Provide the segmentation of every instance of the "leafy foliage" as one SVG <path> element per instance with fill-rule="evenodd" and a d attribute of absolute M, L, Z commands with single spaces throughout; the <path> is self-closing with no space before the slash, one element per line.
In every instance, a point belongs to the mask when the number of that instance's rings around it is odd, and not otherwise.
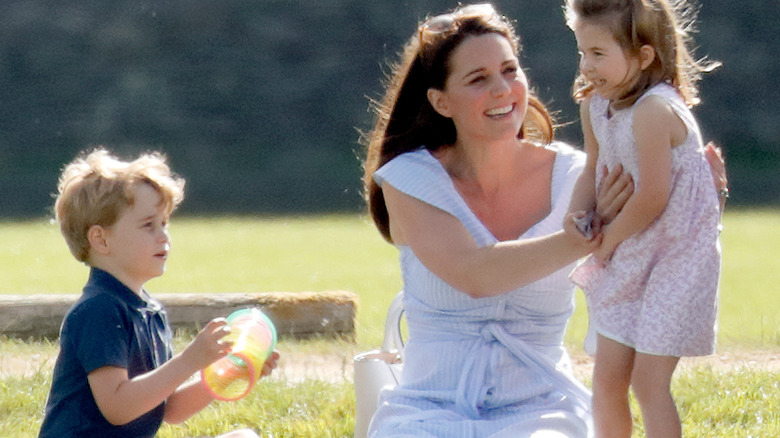
<path fill-rule="evenodd" d="M 124 155 L 154 148 L 168 153 L 175 169 L 189 179 L 187 211 L 209 212 L 343 211 L 361 208 L 358 130 L 370 130 L 373 115 L 367 110 L 369 98 L 378 97 L 386 68 L 422 17 L 448 10 L 456 2 L 393 0 L 377 2 L 291 0 L 169 0 L 165 1 L 135 0 L 64 2 L 48 0 L 5 0 L 0 7 L 0 191 L 0 216 L 46 215 L 59 169 L 80 151 L 102 144 Z M 778 75 L 776 38 L 767 38 L 774 30 L 772 2 L 711 0 L 701 6 L 701 31 L 696 36 L 701 55 L 724 61 L 724 67 L 703 81 L 700 115 L 705 135 L 727 146 L 736 202 L 779 202 L 780 184 L 774 170 L 780 162 L 780 143 L 774 106 L 779 97 L 774 78 Z M 577 65 L 574 40 L 556 3 L 497 1 L 498 9 L 516 20 L 525 46 L 524 60 L 533 85 L 560 115 L 560 137 L 578 144 L 577 110 L 567 94 Z"/>

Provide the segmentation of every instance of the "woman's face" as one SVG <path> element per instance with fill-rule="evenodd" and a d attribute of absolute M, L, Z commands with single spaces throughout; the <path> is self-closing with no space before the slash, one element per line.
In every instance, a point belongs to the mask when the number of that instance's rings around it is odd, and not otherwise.
<path fill-rule="evenodd" d="M 520 66 L 511 44 L 504 36 L 494 33 L 467 37 L 454 51 L 450 59 L 450 71 L 443 90 L 429 89 L 428 98 L 436 111 L 453 120 L 459 140 L 468 137 L 478 138 L 484 140 L 494 140 L 506 137 L 516 138 L 522 126 L 527 107 L 528 93 L 527 79 Z"/>

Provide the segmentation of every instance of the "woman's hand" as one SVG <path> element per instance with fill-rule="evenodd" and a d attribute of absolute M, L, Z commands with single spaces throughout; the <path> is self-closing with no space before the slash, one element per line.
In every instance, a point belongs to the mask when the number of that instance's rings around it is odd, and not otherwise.
<path fill-rule="evenodd" d="M 728 180 L 726 172 L 725 163 L 721 148 L 716 145 L 712 142 L 708 142 L 705 148 L 705 156 L 709 163 L 713 178 L 713 182 L 719 195 L 720 206 L 722 212 L 725 206 L 725 200 L 729 197 Z"/>
<path fill-rule="evenodd" d="M 609 224 L 621 210 L 634 191 L 634 182 L 630 174 L 624 172 L 622 166 L 618 165 L 611 171 L 604 167 L 604 176 L 597 190 L 597 204 L 595 216 L 592 224 L 594 232 L 600 232 L 602 226 Z M 728 180 L 721 148 L 712 142 L 708 142 L 705 148 L 705 154 L 711 169 L 714 185 L 719 194 L 722 212 L 725 202 L 728 197 Z"/>
<path fill-rule="evenodd" d="M 584 211 L 577 211 L 566 215 L 563 225 L 564 233 L 574 244 L 586 247 L 591 251 L 595 250 L 601 244 L 602 234 L 594 232 L 592 229 L 587 227 L 587 223 L 590 219 L 590 214 Z"/>
<path fill-rule="evenodd" d="M 720 190 L 728 188 L 728 181 L 726 173 L 725 164 L 721 148 L 716 145 L 712 142 L 708 142 L 705 148 L 705 154 L 711 169 L 716 189 Z"/>
<path fill-rule="evenodd" d="M 595 214 L 592 223 L 594 233 L 600 233 L 602 226 L 609 224 L 617 215 L 621 210 L 634 191 L 634 183 L 633 179 L 629 173 L 623 171 L 622 165 L 619 165 L 610 171 L 604 165 L 604 176 L 597 189 L 597 205 Z"/>

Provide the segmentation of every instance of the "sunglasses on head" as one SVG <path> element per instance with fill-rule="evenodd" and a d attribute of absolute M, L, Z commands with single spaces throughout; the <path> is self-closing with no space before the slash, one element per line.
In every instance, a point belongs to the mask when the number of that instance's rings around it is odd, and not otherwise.
<path fill-rule="evenodd" d="M 457 30 L 462 20 L 470 18 L 484 17 L 488 19 L 497 14 L 494 8 L 491 4 L 486 3 L 480 4 L 468 5 L 453 12 L 439 15 L 426 19 L 419 27 L 419 39 L 422 51 L 430 41 L 432 36 Z"/>

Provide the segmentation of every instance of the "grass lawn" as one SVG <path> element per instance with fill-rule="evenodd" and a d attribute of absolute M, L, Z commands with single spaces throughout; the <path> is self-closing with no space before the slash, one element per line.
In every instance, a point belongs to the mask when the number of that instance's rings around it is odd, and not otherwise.
<path fill-rule="evenodd" d="M 348 290 L 360 295 L 356 344 L 318 342 L 308 343 L 283 342 L 280 346 L 283 355 L 294 357 L 325 354 L 348 360 L 354 352 L 378 346 L 387 305 L 401 286 L 396 250 L 381 239 L 367 218 L 354 215 L 262 218 L 246 217 L 205 218 L 175 217 L 172 223 L 173 248 L 166 275 L 147 284 L 150 292 L 236 292 Z M 754 351 L 771 354 L 780 353 L 780 302 L 775 295 L 780 283 L 780 271 L 776 266 L 780 245 L 780 210 L 731 210 L 726 213 L 722 238 L 724 257 L 719 320 L 719 347 L 725 351 Z M 351 437 L 354 418 L 354 398 L 349 375 L 341 379 L 290 381 L 280 378 L 266 380 L 248 397 L 236 403 L 215 403 L 182 426 L 165 426 L 159 436 L 174 437 L 214 435 L 237 427 L 251 427 L 268 437 Z M 682 369 L 675 376 L 674 389 L 687 437 L 757 437 L 780 436 L 780 421 L 776 407 L 780 405 L 780 380 L 777 369 L 752 368 L 748 366 L 725 369 L 705 366 Z M 79 292 L 89 271 L 71 257 L 55 226 L 46 220 L 0 223 L 0 273 L 3 279 L 0 294 L 71 293 Z M 30 343 L 0 337 L 0 437 L 35 437 L 50 382 L 51 363 L 45 360 L 56 354 L 56 343 Z M 567 342 L 575 356 L 581 352 L 580 345 L 587 323 L 580 293 L 577 311 L 569 326 Z M 27 357 L 28 372 L 23 375 L 3 375 L 3 364 L 15 357 Z M 637 436 L 643 436 L 641 422 L 637 421 Z"/>

